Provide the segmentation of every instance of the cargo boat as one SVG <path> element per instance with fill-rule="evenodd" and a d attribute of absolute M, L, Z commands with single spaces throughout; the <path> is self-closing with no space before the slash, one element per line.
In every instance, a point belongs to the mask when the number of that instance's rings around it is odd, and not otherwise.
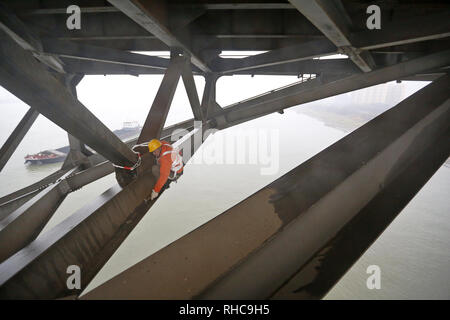
<path fill-rule="evenodd" d="M 26 163 L 37 165 L 53 163 L 59 162 L 63 162 L 67 156 L 70 150 L 70 146 L 65 146 L 60 148 L 41 151 L 35 154 L 25 156 L 25 165 Z M 124 122 L 122 129 L 114 130 L 113 133 L 117 136 L 123 141 L 137 136 L 140 132 L 142 128 L 137 122 L 133 121 L 131 122 Z"/>

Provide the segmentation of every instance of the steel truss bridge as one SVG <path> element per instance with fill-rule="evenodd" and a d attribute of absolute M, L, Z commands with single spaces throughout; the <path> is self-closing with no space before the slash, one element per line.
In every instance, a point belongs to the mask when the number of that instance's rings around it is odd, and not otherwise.
<path fill-rule="evenodd" d="M 60 0 L 0 1 L 0 84 L 31 107 L 0 150 L 0 170 L 4 166 L 38 115 L 42 114 L 69 133 L 70 153 L 60 169 L 42 180 L 0 198 L 0 298 L 7 299 L 77 298 L 154 203 L 144 201 L 155 182 L 150 169 L 154 159 L 147 153 L 142 155 L 142 164 L 133 175 L 112 165 L 131 166 L 138 160 L 130 146 L 158 137 L 169 137 L 175 128 L 189 129 L 191 137 L 211 128 L 223 129 L 294 106 L 394 80 L 427 80 L 430 84 L 220 215 L 138 263 L 81 297 L 85 299 L 317 299 L 323 297 L 393 220 L 449 156 L 450 92 L 449 66 L 450 62 L 450 2 L 444 1 L 292 0 L 288 1 L 138 0 Z M 123 143 L 77 99 L 76 86 L 85 74 L 164 74 L 163 79 L 138 139 Z M 228 106 L 220 106 L 215 100 L 216 84 L 219 77 L 236 74 L 267 75 L 294 75 L 315 74 L 314 78 Z M 114 171 L 119 183 L 48 232 L 39 234 L 68 194 Z M 186 88 L 194 118 L 169 127 L 163 128 L 180 77 Z M 82 290 L 69 290 L 66 285 L 68 265 L 81 266 Z M 366 26 L 368 4 L 377 4 L 381 10 L 381 29 L 369 30 Z M 75 4 L 81 8 L 81 29 L 70 30 L 66 27 L 67 7 Z M 228 51 L 253 50 L 267 52 L 239 59 L 221 58 L 219 53 Z M 206 79 L 203 97 L 199 98 L 192 75 L 202 75 Z M 162 51 L 170 51 L 170 59 L 138 54 L 132 51 Z M 315 58 L 338 53 L 346 54 L 349 59 L 329 60 Z M 178 145 L 189 144 L 193 154 L 199 146 L 192 143 L 192 139 L 183 139 Z M 202 129 L 194 128 L 194 120 L 201 121 Z"/>

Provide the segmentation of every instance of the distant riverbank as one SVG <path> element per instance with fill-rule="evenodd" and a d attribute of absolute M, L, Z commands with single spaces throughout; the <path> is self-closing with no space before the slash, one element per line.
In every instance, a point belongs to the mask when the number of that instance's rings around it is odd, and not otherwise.
<path fill-rule="evenodd" d="M 340 130 L 346 133 L 350 133 L 356 129 L 390 108 L 390 106 L 386 104 L 367 104 L 361 107 L 349 104 L 337 105 L 315 104 L 306 104 L 295 109 L 296 113 L 307 115 L 323 122 L 325 126 Z M 444 164 L 444 166 L 450 168 L 450 156 Z"/>

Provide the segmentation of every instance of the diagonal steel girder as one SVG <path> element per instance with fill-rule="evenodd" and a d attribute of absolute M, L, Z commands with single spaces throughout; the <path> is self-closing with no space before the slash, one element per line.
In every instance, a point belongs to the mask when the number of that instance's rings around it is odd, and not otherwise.
<path fill-rule="evenodd" d="M 47 299 L 58 298 L 81 293 L 154 203 L 145 201 L 155 182 L 153 175 L 147 170 L 139 173 L 137 178 L 122 189 L 117 185 L 110 188 L 95 200 L 78 210 L 69 217 L 0 264 L 0 299 Z M 197 127 L 172 145 L 176 148 L 191 147 L 191 152 L 182 155 L 186 162 L 200 146 L 195 144 L 193 136 L 202 132 Z M 70 264 L 80 266 L 82 274 L 81 281 L 81 289 L 69 290 L 66 283 L 67 273 L 67 268 Z M 65 184 L 73 188 L 88 181 L 90 177 L 82 172 L 63 180 Z M 102 164 L 98 166 L 99 174 L 105 169 Z"/>
<path fill-rule="evenodd" d="M 374 68 L 374 62 L 369 52 L 358 52 L 349 41 L 349 28 L 351 25 L 351 20 L 347 18 L 347 16 L 340 0 L 289 0 L 294 6 L 330 40 L 345 54 L 363 71 L 368 72 Z"/>
<path fill-rule="evenodd" d="M 194 54 L 193 54 L 189 48 L 173 35 L 164 22 L 162 15 L 167 15 L 168 13 L 162 4 L 163 1 L 146 2 L 141 0 L 109 0 L 107 1 L 117 8 L 146 30 L 155 36 L 172 49 L 178 49 L 188 54 L 191 58 L 191 62 L 203 72 L 209 72 L 211 71 L 207 64 Z M 159 16 L 155 13 L 159 12 Z"/>
<path fill-rule="evenodd" d="M 0 84 L 23 101 L 72 135 L 85 143 L 109 160 L 116 164 L 131 165 L 136 161 L 136 155 L 77 99 L 68 90 L 57 78 L 47 71 L 44 65 L 38 62 L 29 51 L 25 51 L 9 38 L 5 38 L 0 45 Z"/>
<path fill-rule="evenodd" d="M 62 180 L 47 188 L 30 201 L 7 216 L 0 221 L 0 243 L 3 243 L 0 247 L 0 263 L 2 262 L 36 238 L 69 192 L 70 188 L 64 178 L 65 178 L 81 169 L 77 167 L 70 170 L 61 178 Z"/>
<path fill-rule="evenodd" d="M 178 83 L 185 61 L 185 57 L 176 55 L 171 58 L 169 66 L 166 71 L 151 107 L 148 115 L 144 124 L 137 142 L 140 144 L 149 141 L 154 138 L 159 139 L 161 135 Z"/>
<path fill-rule="evenodd" d="M 0 29 L 4 32 L 20 46 L 25 50 L 32 52 L 35 57 L 52 69 L 60 73 L 65 73 L 63 63 L 57 58 L 42 53 L 42 44 L 39 38 L 33 34 L 26 25 L 11 12 L 4 5 L 0 3 Z"/>
<path fill-rule="evenodd" d="M 0 172 L 8 161 L 11 156 L 14 152 L 38 116 L 39 114 L 35 109 L 30 108 L 24 116 L 0 149 Z"/>
<path fill-rule="evenodd" d="M 24 204 L 43 190 L 60 179 L 70 168 L 63 170 L 59 170 L 33 184 L 0 198 L 0 221 L 15 210 L 19 208 Z M 74 175 L 67 179 L 72 190 L 75 190 L 80 188 L 91 182 L 101 178 L 114 171 L 114 167 L 105 158 L 98 154 L 93 154 L 87 158 L 92 166 Z M 172 133 L 178 130 L 192 131 L 195 127 L 194 119 L 190 119 L 167 127 L 163 130 L 161 135 L 163 140 L 171 141 Z M 137 144 L 137 137 L 126 142 L 129 147 L 131 147 Z"/>
<path fill-rule="evenodd" d="M 81 297 L 85 299 L 251 299 L 278 298 L 320 298 L 332 287 L 344 268 L 344 272 L 366 249 L 447 158 L 450 150 L 448 146 L 450 113 L 449 76 L 445 76 L 424 88 L 287 173 L 230 209 L 141 261 Z M 352 232 L 357 233 L 364 246 L 340 242 L 341 230 L 346 237 Z M 367 219 L 367 210 L 380 198 L 385 199 L 388 215 L 371 208 L 371 219 Z M 421 177 L 410 186 L 405 178 L 414 171 Z M 397 200 L 398 193 L 388 193 L 392 190 L 398 191 L 399 184 L 409 192 Z M 304 270 L 312 257 L 316 260 L 313 265 L 321 268 Z M 422 174 L 416 164 L 426 164 L 426 173 Z M 305 278 L 292 278 L 306 270 Z M 354 220 L 359 228 L 348 230 L 348 226 L 355 226 Z M 339 274 L 329 274 L 336 266 Z M 302 286 L 309 283 L 313 285 L 308 288 Z M 376 231 L 365 232 L 373 227 Z M 395 210 L 390 208 L 395 202 Z"/>
<path fill-rule="evenodd" d="M 216 124 L 218 128 L 228 127 L 268 114 L 282 110 L 286 108 L 313 101 L 386 82 L 408 77 L 427 70 L 438 68 L 450 65 L 450 51 L 448 50 L 413 59 L 394 65 L 378 69 L 370 72 L 347 76 L 345 77 L 324 79 L 318 78 L 301 83 L 292 85 L 282 89 L 274 90 L 269 93 L 253 98 L 248 99 L 243 102 L 224 108 L 222 114 L 216 114 L 213 118 L 209 120 Z"/>
<path fill-rule="evenodd" d="M 193 114 L 195 120 L 204 121 L 204 116 L 201 107 L 199 98 L 194 79 L 193 74 L 190 63 L 186 62 L 183 67 L 181 75 L 188 97 Z"/>

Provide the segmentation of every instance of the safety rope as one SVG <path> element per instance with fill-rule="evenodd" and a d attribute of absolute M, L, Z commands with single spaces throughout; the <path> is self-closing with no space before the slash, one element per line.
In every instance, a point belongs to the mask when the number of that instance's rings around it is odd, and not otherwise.
<path fill-rule="evenodd" d="M 135 148 L 139 147 L 143 147 L 147 146 L 149 142 L 143 142 L 145 143 L 138 144 L 133 146 L 131 149 L 136 155 L 137 153 L 138 158 L 137 162 L 132 166 L 131 167 L 127 166 L 122 166 L 114 164 L 112 164 L 114 167 L 126 170 L 132 171 L 134 170 L 141 165 L 141 155 L 139 152 L 135 151 Z"/>

